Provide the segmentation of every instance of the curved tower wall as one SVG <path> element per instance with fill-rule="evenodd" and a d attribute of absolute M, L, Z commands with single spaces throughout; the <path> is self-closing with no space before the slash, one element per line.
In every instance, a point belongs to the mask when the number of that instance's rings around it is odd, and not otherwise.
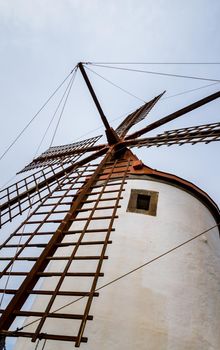
<path fill-rule="evenodd" d="M 136 349 L 143 350 L 195 350 L 220 349 L 220 242 L 218 229 L 215 228 L 202 236 L 116 282 L 109 285 L 102 289 L 98 298 L 94 298 L 90 312 L 94 316 L 94 320 L 87 322 L 84 335 L 88 337 L 88 343 L 79 345 L 82 350 L 132 350 Z M 102 270 L 106 275 L 99 279 L 99 287 L 111 281 L 169 250 L 183 242 L 217 224 L 210 211 L 195 197 L 179 188 L 140 177 L 139 179 L 128 179 L 118 211 L 119 218 L 115 220 L 114 226 L 116 230 L 111 235 L 112 244 L 108 245 L 107 254 L 109 259 L 105 261 Z M 132 189 L 158 192 L 157 212 L 155 216 L 126 211 Z M 70 330 L 64 320 L 60 325 L 59 320 L 53 319 L 45 325 L 49 334 L 57 328 L 57 333 L 76 334 L 74 320 Z M 47 341 L 44 350 L 66 350 L 73 349 L 74 344 L 55 341 Z M 33 349 L 36 345 L 25 339 L 17 341 L 16 350 Z M 75 313 L 79 312 L 84 299 L 62 310 L 65 314 L 71 310 Z M 61 306 L 73 300 L 73 297 L 61 297 L 54 308 Z M 82 289 L 89 290 L 88 280 L 79 280 L 75 283 L 82 283 Z M 43 285 L 51 289 L 52 278 Z M 33 309 L 42 306 L 36 298 Z M 82 254 L 86 255 L 91 247 L 85 246 Z M 72 288 L 72 279 L 71 288 L 67 281 L 64 289 Z M 91 260 L 90 265 L 92 271 L 93 263 Z M 42 340 L 39 349 L 44 344 Z M 96 238 L 101 239 L 101 234 Z M 26 331 L 31 331 L 30 326 Z"/>

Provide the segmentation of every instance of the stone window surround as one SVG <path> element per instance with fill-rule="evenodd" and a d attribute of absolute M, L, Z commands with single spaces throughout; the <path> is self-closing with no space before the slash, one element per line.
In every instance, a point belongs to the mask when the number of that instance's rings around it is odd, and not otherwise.
<path fill-rule="evenodd" d="M 131 212 L 143 214 L 147 215 L 156 216 L 157 214 L 157 207 L 159 192 L 147 190 L 139 189 L 131 189 L 131 192 L 129 202 L 127 208 L 127 212 Z M 137 209 L 137 200 L 138 194 L 145 195 L 150 197 L 150 201 L 149 208 L 148 210 L 142 209 Z"/>

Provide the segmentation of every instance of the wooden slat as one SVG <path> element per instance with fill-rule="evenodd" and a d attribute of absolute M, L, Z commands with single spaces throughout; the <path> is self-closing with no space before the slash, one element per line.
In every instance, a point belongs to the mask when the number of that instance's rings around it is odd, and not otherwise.
<path fill-rule="evenodd" d="M 40 338 L 42 334 L 44 323 L 48 317 L 77 319 L 81 322 L 78 334 L 75 338 L 76 345 L 85 339 L 83 336 L 85 320 L 92 319 L 88 312 L 88 305 L 91 305 L 92 299 L 100 294 L 94 289 L 98 279 L 104 276 L 101 268 L 103 261 L 109 257 L 105 254 L 107 246 L 113 242 L 109 238 L 111 232 L 116 231 L 113 227 L 113 222 L 117 217 L 116 212 L 120 207 L 119 202 L 122 198 L 122 194 L 129 166 L 129 162 L 115 160 L 112 164 L 108 164 L 109 169 L 107 174 L 105 170 L 105 164 L 111 157 L 111 152 L 109 152 L 93 174 L 84 182 L 81 190 L 74 197 L 74 201 L 64 209 L 59 210 L 59 206 L 66 197 L 71 195 L 67 192 L 74 190 L 74 183 L 65 183 L 63 189 L 60 181 L 59 187 L 61 195 L 57 196 L 57 192 L 53 191 L 50 196 L 50 200 L 55 201 L 51 203 L 47 200 L 33 212 L 26 221 L 25 225 L 27 232 L 22 233 L 22 225 L 10 238 L 26 236 L 26 243 L 22 243 L 6 242 L 4 248 L 17 248 L 17 252 L 14 258 L 15 263 L 18 261 L 34 261 L 29 271 L 12 271 L 11 278 L 16 277 L 26 277 L 20 283 L 20 287 L 16 290 L 10 289 L 6 289 L 6 293 L 14 296 L 4 310 L 0 322 L 1 329 L 7 329 L 17 317 L 26 316 L 26 317 L 33 316 L 40 318 L 31 336 L 33 342 Z M 61 313 L 55 316 L 51 309 L 57 296 L 64 296 L 86 298 L 86 309 L 82 304 L 83 310 L 79 314 L 73 311 L 67 316 Z M 27 299 L 31 295 L 45 295 L 49 296 L 48 303 L 44 312 L 40 312 L 31 310 L 23 311 L 22 307 Z M 70 290 L 69 291 L 60 289 L 66 277 L 88 279 L 89 285 L 94 287 L 88 291 Z M 75 271 L 73 262 L 78 260 L 88 261 L 88 270 L 90 265 L 89 261 L 96 260 L 95 271 Z M 52 278 L 56 276 L 54 288 L 47 290 L 43 288 L 44 282 L 41 289 L 35 289 L 36 284 L 40 278 Z M 91 254 L 82 255 L 78 249 L 82 246 L 94 246 Z M 111 201 L 111 205 L 100 207 L 98 203 L 106 201 L 106 193 L 114 193 L 114 198 L 107 198 Z M 95 220 L 99 220 L 103 227 L 98 229 L 89 229 L 90 223 Z M 63 265 L 53 264 L 54 271 L 47 271 L 47 267 L 50 262 L 62 260 Z M 95 186 L 99 188 L 97 198 L 90 200 L 89 197 Z M 77 230 L 70 229 L 73 223 L 78 221 L 82 221 L 82 228 Z M 41 248 L 38 256 L 30 256 L 28 249 Z M 68 247 L 68 253 L 64 256 L 58 255 L 59 251 L 56 250 L 62 247 Z M 48 243 L 44 241 L 34 244 L 31 240 L 35 237 L 45 237 Z M 10 275 L 10 264 L 8 263 L 6 268 L 3 270 L 2 275 Z M 108 215 L 94 216 L 100 211 L 109 210 Z M 102 239 L 94 240 L 93 235 L 97 233 L 102 233 Z M 118 189 L 110 190 L 106 190 L 110 186 L 114 186 L 113 179 L 117 184 Z M 101 170 L 105 174 L 105 178 L 96 186 L 100 179 L 100 174 Z M 52 223 L 56 227 L 51 230 L 47 231 L 48 223 Z M 86 212 L 87 217 L 81 218 L 77 215 L 81 212 Z M 115 181 L 115 168 L 116 166 L 120 174 Z M 60 214 L 60 219 L 52 219 L 55 214 Z M 73 243 L 70 239 L 71 235 L 77 235 Z M 59 339 L 65 340 L 66 338 L 62 335 L 58 334 Z M 86 208 L 88 202 L 92 203 L 92 206 Z M 62 241 L 65 237 L 69 237 L 68 241 Z M 44 216 L 42 220 L 38 220 L 40 215 Z M 126 163 L 128 168 L 122 169 Z M 49 207 L 49 210 L 39 209 Z M 63 267 L 59 272 L 59 266 Z M 71 266 L 71 272 L 69 272 Z"/>
<path fill-rule="evenodd" d="M 77 337 L 75 336 L 60 335 L 54 334 L 44 333 L 40 333 L 39 335 L 39 339 L 43 339 L 63 341 L 75 342 L 77 339 Z M 8 337 L 19 337 L 32 338 L 34 334 L 33 332 L 29 332 L 13 331 L 15 332 L 3 330 L 2 329 L 1 334 Z M 88 339 L 87 337 L 83 337 L 81 341 L 84 343 L 88 341 Z"/>
<path fill-rule="evenodd" d="M 77 314 L 58 313 L 48 313 L 47 317 L 50 318 L 55 318 L 70 319 L 81 320 L 83 319 L 83 315 Z M 41 317 L 45 314 L 43 312 L 33 311 L 27 311 L 15 310 L 13 313 L 14 315 L 19 316 L 26 316 Z M 87 320 L 93 320 L 93 316 L 89 315 L 87 316 Z"/>

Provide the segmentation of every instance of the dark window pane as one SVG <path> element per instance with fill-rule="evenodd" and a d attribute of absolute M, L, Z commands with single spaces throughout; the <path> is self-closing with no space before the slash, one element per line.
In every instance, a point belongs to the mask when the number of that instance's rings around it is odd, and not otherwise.
<path fill-rule="evenodd" d="M 137 209 L 147 210 L 145 211 L 149 210 L 150 203 L 150 199 L 151 197 L 149 195 L 139 194 L 137 196 Z"/>

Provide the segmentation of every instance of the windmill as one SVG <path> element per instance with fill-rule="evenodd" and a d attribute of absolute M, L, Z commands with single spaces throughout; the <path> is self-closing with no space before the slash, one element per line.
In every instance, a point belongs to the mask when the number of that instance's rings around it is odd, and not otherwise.
<path fill-rule="evenodd" d="M 175 144 L 187 144 L 208 143 L 220 140 L 220 122 L 172 130 L 153 136 L 141 138 L 141 136 L 175 119 L 220 97 L 220 91 L 208 96 L 162 118 L 131 134 L 130 129 L 145 118 L 162 96 L 164 92 L 154 98 L 127 116 L 116 130 L 111 127 L 102 109 L 87 75 L 83 64 L 79 62 L 78 67 L 87 85 L 105 127 L 107 143 L 98 145 L 99 136 L 71 144 L 49 148 L 21 171 L 33 171 L 30 175 L 1 191 L 1 227 L 12 221 L 16 217 L 31 208 L 28 216 L 12 234 L 11 232 L 1 246 L 1 277 L 4 285 L 0 290 L 4 302 L 1 308 L 0 328 L 1 340 L 0 349 L 5 349 L 5 337 L 26 338 L 28 343 L 24 343 L 27 349 L 37 348 L 39 342 L 43 341 L 43 347 L 51 341 L 53 345 L 47 349 L 54 348 L 54 342 L 61 344 L 74 344 L 78 348 L 88 341 L 85 335 L 87 323 L 94 318 L 90 313 L 92 306 L 99 295 L 99 283 L 104 275 L 103 270 L 109 247 L 114 245 L 111 236 L 115 230 L 123 198 L 129 180 L 140 178 L 168 184 L 183 189 L 192 196 L 196 197 L 211 217 L 212 223 L 216 230 L 219 223 L 219 209 L 207 194 L 192 184 L 175 176 L 154 170 L 146 166 L 132 153 L 131 148 L 138 147 L 169 146 Z M 127 208 L 127 213 L 145 214 L 151 217 L 156 217 L 159 190 L 132 189 Z M 82 284 L 86 281 L 87 290 L 82 289 Z M 26 321 L 20 327 L 19 318 Z M 107 264 L 112 265 L 110 256 Z M 65 311 L 70 304 L 71 310 Z M 25 348 L 22 342 L 19 348 Z M 67 345 L 63 345 L 63 349 L 67 349 Z M 75 328 L 75 333 L 73 333 L 73 323 Z"/>

